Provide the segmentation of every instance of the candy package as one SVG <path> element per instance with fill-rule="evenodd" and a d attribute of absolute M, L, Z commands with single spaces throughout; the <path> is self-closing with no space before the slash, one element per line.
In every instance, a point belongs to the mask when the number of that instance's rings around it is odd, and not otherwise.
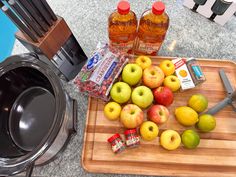
<path fill-rule="evenodd" d="M 108 44 L 102 45 L 99 43 L 96 50 L 88 61 L 83 67 L 79 73 L 75 78 L 74 80 L 74 84 L 79 88 L 81 92 L 87 92 L 90 96 L 102 99 L 102 100 L 107 101 L 109 100 L 109 93 L 112 85 L 118 77 L 120 74 L 123 68 L 128 61 L 128 57 L 121 53 L 117 50 L 108 46 Z"/>

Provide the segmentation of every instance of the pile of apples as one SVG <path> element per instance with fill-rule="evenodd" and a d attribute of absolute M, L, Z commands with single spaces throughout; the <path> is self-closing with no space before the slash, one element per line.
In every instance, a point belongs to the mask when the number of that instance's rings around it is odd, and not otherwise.
<path fill-rule="evenodd" d="M 117 82 L 111 87 L 110 95 L 113 101 L 106 104 L 104 108 L 104 116 L 110 120 L 115 120 L 119 119 L 126 129 L 130 129 L 139 128 L 139 132 L 143 140 L 151 141 L 158 136 L 159 130 L 158 126 L 165 123 L 168 119 L 169 115 L 168 106 L 172 104 L 174 97 L 173 92 L 179 90 L 180 86 L 180 82 L 178 78 L 174 76 L 175 68 L 174 64 L 169 60 L 162 61 L 159 66 L 153 65 L 151 59 L 146 56 L 139 56 L 134 63 L 127 64 L 123 69 L 121 77 L 122 77 L 122 81 Z M 179 134 L 173 130 L 165 130 L 160 137 L 160 143 L 165 149 L 172 150 L 177 148 L 181 141 Z M 147 121 L 144 121 L 145 108 L 147 111 Z M 168 143 L 170 139 L 173 141 L 171 145 Z"/>

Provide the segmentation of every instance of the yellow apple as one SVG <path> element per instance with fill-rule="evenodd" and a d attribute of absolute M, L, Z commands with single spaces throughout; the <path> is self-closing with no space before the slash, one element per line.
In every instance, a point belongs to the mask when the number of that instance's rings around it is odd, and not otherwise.
<path fill-rule="evenodd" d="M 157 66 L 151 65 L 151 66 L 145 69 L 143 73 L 143 81 L 144 85 L 152 89 L 152 88 L 156 88 L 160 86 L 161 86 L 162 82 L 163 84 L 164 78 L 164 74 L 162 70 Z"/>
<path fill-rule="evenodd" d="M 151 59 L 147 56 L 140 56 L 136 59 L 135 63 L 136 61 L 136 65 L 137 64 L 144 70 L 146 68 L 150 67 L 152 63 Z"/>
<path fill-rule="evenodd" d="M 166 86 L 170 88 L 172 92 L 174 92 L 178 90 L 179 90 L 179 89 L 181 85 L 180 86 L 180 82 L 178 78 L 179 77 L 177 77 L 173 75 L 171 75 L 167 76 L 164 80 L 164 84 L 163 82 L 164 86 Z"/>
<path fill-rule="evenodd" d="M 160 143 L 162 147 L 168 150 L 174 150 L 176 149 L 180 146 L 181 142 L 181 138 L 178 132 L 177 132 L 173 130 L 166 130 L 161 134 L 160 139 Z"/>
<path fill-rule="evenodd" d="M 128 105 L 124 106 L 121 112 L 120 116 L 120 120 L 121 122 L 124 126 L 125 127 L 129 129 L 138 127 L 142 123 L 144 118 L 144 114 L 142 110 L 137 105 L 131 104 L 126 104 Z"/>
<path fill-rule="evenodd" d="M 145 123 L 144 121 L 140 127 L 140 132 L 142 139 L 149 141 L 153 140 L 154 139 L 158 136 L 159 130 L 158 126 L 153 122 L 151 121 L 145 121 Z"/>
<path fill-rule="evenodd" d="M 175 67 L 172 61 L 169 60 L 165 60 L 161 62 L 159 66 L 161 68 L 165 75 L 166 76 L 172 75 L 175 71 Z"/>
<path fill-rule="evenodd" d="M 112 120 L 117 120 L 119 118 L 121 111 L 121 107 L 118 103 L 114 102 L 110 102 L 106 104 L 104 108 L 104 114 L 107 119 Z"/>

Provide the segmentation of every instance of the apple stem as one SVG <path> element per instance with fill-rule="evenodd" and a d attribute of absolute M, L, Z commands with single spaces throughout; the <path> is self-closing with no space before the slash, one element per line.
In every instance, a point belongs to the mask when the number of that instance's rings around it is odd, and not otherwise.
<path fill-rule="evenodd" d="M 121 88 L 119 87 L 117 87 L 117 91 L 118 93 L 121 92 Z"/>
<path fill-rule="evenodd" d="M 160 92 L 162 92 L 164 88 L 165 87 L 159 87 L 158 90 Z"/>
<path fill-rule="evenodd" d="M 160 110 L 159 115 L 162 116 L 163 114 L 162 110 L 161 112 Z"/>

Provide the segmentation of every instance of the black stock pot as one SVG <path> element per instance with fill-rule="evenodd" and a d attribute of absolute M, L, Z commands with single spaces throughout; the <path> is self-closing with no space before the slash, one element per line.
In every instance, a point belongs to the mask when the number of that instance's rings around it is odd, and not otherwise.
<path fill-rule="evenodd" d="M 37 55 L 33 54 L 25 54 L 8 57 L 4 62 L 0 63 L 0 176 L 6 176 L 16 174 L 26 170 L 28 176 L 30 176 L 34 165 L 41 165 L 49 162 L 56 157 L 59 152 L 64 149 L 71 135 L 76 132 L 76 122 L 77 118 L 76 113 L 76 104 L 75 100 L 72 100 L 64 90 L 59 78 L 51 68 L 49 65 L 38 59 Z"/>

